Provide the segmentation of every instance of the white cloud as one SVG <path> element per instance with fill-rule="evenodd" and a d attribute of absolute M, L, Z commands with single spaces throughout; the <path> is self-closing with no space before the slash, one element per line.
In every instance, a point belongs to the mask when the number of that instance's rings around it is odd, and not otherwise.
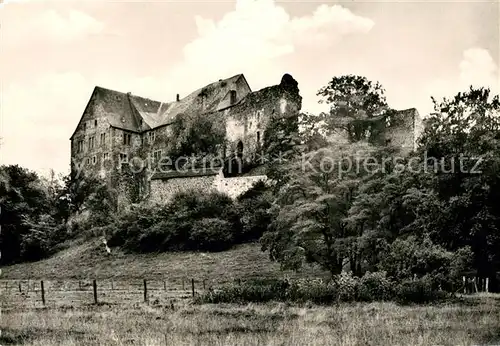
<path fill-rule="evenodd" d="M 189 81 L 191 88 L 196 85 L 242 72 L 252 76 L 253 87 L 260 87 L 269 83 L 269 76 L 280 70 L 279 58 L 289 55 L 301 47 L 311 49 L 312 44 L 317 48 L 335 41 L 345 35 L 355 33 L 367 33 L 375 24 L 369 19 L 355 15 L 349 10 L 338 5 L 320 5 L 313 14 L 301 17 L 293 18 L 284 9 L 272 0 L 238 0 L 234 10 L 226 14 L 219 22 L 199 16 L 195 17 L 199 37 L 185 46 L 184 51 L 185 60 L 171 71 L 169 80 Z"/>
<path fill-rule="evenodd" d="M 64 43 L 83 38 L 88 35 L 97 34 L 101 33 L 105 25 L 94 18 L 83 12 L 75 10 L 70 10 L 66 13 L 62 13 L 52 9 L 37 12 L 31 16 L 27 15 L 22 22 L 16 16 L 25 13 L 16 8 L 6 7 L 2 29 L 2 44 L 4 47 L 21 46 L 27 46 L 33 43 Z"/>
<path fill-rule="evenodd" d="M 471 85 L 474 87 L 485 87 L 489 88 L 493 94 L 498 94 L 500 89 L 499 86 L 499 80 L 498 67 L 488 50 L 476 47 L 468 49 L 463 52 L 462 59 L 458 66 L 459 72 L 456 80 L 452 81 L 453 80 L 436 79 L 427 85 L 427 92 L 426 101 L 421 108 L 421 113 L 427 114 L 433 111 L 433 106 L 429 96 L 439 99 L 446 97 L 453 97 L 459 92 L 468 90 Z"/>

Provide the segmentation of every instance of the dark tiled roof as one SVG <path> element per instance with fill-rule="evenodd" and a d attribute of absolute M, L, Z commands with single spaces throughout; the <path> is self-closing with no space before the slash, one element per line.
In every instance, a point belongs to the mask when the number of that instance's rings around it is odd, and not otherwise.
<path fill-rule="evenodd" d="M 235 85 L 240 78 L 245 78 L 241 73 L 232 77 L 212 83 L 191 93 L 178 101 L 169 103 L 157 101 L 127 93 L 120 92 L 96 86 L 93 93 L 98 103 L 103 109 L 107 119 L 111 126 L 135 132 L 145 131 L 172 123 L 175 119 L 177 115 L 194 112 L 210 113 L 231 106 L 229 103 L 229 93 L 231 89 L 236 89 Z M 237 95 L 236 104 L 246 95 Z M 199 101 L 204 94 L 203 103 Z"/>

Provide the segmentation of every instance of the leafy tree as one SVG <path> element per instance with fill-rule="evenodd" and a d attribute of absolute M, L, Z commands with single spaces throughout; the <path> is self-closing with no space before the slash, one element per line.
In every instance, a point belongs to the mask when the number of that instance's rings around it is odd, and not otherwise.
<path fill-rule="evenodd" d="M 36 173 L 16 165 L 0 166 L 0 194 L 1 212 L 0 217 L 2 228 L 1 263 L 5 264 L 25 260 L 35 260 L 44 256 L 53 242 L 53 236 L 61 230 L 52 216 L 53 212 L 51 197 L 42 181 Z"/>
<path fill-rule="evenodd" d="M 500 212 L 498 206 L 500 201 L 500 120 L 498 116 L 500 109 L 499 97 L 491 95 L 489 89 L 471 87 L 467 92 L 458 93 L 454 98 L 446 98 L 440 101 L 433 99 L 436 113 L 429 118 L 420 141 L 420 154 L 428 159 L 425 163 L 429 171 L 434 171 L 434 183 L 433 187 L 442 203 L 440 211 L 441 217 L 431 226 L 433 239 L 453 250 L 469 245 L 474 253 L 474 267 L 480 275 L 494 277 L 494 273 L 500 270 Z"/>
<path fill-rule="evenodd" d="M 264 251 L 269 250 L 271 258 L 281 263 L 284 268 L 299 269 L 304 261 L 317 263 L 334 274 L 340 273 L 346 260 L 357 255 L 356 239 L 361 235 L 347 227 L 345 219 L 357 193 L 357 186 L 362 177 L 370 173 L 363 167 L 352 165 L 371 155 L 374 149 L 366 144 L 360 144 L 341 147 L 334 147 L 324 148 L 308 154 L 304 165 L 304 160 L 297 160 L 287 167 L 291 174 L 289 182 L 279 192 L 277 196 L 277 202 L 274 208 L 275 216 L 269 230 L 261 239 Z"/>
<path fill-rule="evenodd" d="M 321 97 L 319 102 L 330 105 L 330 110 L 329 114 L 322 114 L 321 119 L 324 123 L 327 131 L 330 133 L 340 131 L 346 133 L 349 141 L 354 142 L 368 139 L 373 142 L 377 142 L 381 130 L 380 126 L 381 120 L 384 116 L 384 112 L 388 110 L 384 88 L 377 82 L 372 82 L 365 77 L 353 75 L 335 76 L 329 83 L 318 91 L 317 95 Z"/>

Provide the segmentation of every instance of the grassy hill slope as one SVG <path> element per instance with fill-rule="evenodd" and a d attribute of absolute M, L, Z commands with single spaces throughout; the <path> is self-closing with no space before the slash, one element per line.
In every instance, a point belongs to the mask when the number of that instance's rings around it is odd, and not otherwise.
<path fill-rule="evenodd" d="M 112 249 L 112 253 L 108 254 L 100 240 L 95 239 L 88 241 L 76 241 L 67 249 L 62 251 L 47 259 L 38 262 L 24 263 L 3 267 L 1 278 L 22 280 L 31 279 L 111 279 L 140 278 L 176 280 L 188 278 L 196 278 L 212 280 L 222 283 L 232 281 L 236 279 L 265 278 L 281 278 L 285 275 L 310 277 L 327 276 L 325 272 L 315 267 L 307 266 L 299 273 L 280 270 L 279 264 L 270 261 L 267 253 L 261 252 L 259 244 L 244 244 L 227 251 L 215 253 L 185 252 L 152 254 L 128 254 L 116 249 Z"/>

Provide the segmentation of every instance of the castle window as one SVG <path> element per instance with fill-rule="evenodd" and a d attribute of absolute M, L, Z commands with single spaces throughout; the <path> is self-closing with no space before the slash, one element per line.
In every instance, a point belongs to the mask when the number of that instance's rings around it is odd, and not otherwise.
<path fill-rule="evenodd" d="M 162 151 L 161 150 L 157 150 L 153 152 L 153 158 L 154 162 L 158 162 L 161 158 Z"/>
<path fill-rule="evenodd" d="M 148 140 L 150 143 L 154 143 L 155 139 L 155 132 L 152 131 L 148 133 Z"/>
<path fill-rule="evenodd" d="M 92 164 L 94 164 L 94 166 L 97 162 L 97 156 L 93 156 L 92 159 Z"/>
<path fill-rule="evenodd" d="M 87 158 L 86 160 L 86 164 L 89 165 L 90 163 L 90 158 Z"/>
<path fill-rule="evenodd" d="M 232 104 L 236 103 L 236 92 L 235 90 L 231 90 L 230 93 L 230 104 Z"/>
<path fill-rule="evenodd" d="M 131 141 L 131 134 L 125 133 L 123 135 L 123 144 L 126 145 L 130 145 Z"/>
<path fill-rule="evenodd" d="M 79 153 L 83 152 L 84 148 L 84 141 L 82 140 L 78 140 L 77 145 L 77 152 Z"/>
<path fill-rule="evenodd" d="M 83 130 L 86 131 L 86 125 L 87 125 L 85 121 L 83 124 Z"/>
<path fill-rule="evenodd" d="M 106 139 L 106 133 L 101 133 L 100 137 L 101 145 L 105 145 Z"/>
<path fill-rule="evenodd" d="M 103 160 L 108 160 L 109 158 L 109 153 L 104 153 L 103 156 Z"/>
<path fill-rule="evenodd" d="M 128 154 L 122 153 L 120 153 L 120 162 L 123 163 L 127 163 L 128 161 Z"/>
<path fill-rule="evenodd" d="M 95 145 L 95 137 L 93 136 L 92 135 L 89 139 L 89 149 L 93 149 Z"/>
<path fill-rule="evenodd" d="M 257 131 L 257 145 L 260 145 L 260 131 Z"/>
<path fill-rule="evenodd" d="M 243 144 L 240 140 L 237 145 L 237 157 L 241 159 L 243 156 Z"/>
<path fill-rule="evenodd" d="M 97 120 L 94 120 L 94 127 L 97 127 Z"/>

